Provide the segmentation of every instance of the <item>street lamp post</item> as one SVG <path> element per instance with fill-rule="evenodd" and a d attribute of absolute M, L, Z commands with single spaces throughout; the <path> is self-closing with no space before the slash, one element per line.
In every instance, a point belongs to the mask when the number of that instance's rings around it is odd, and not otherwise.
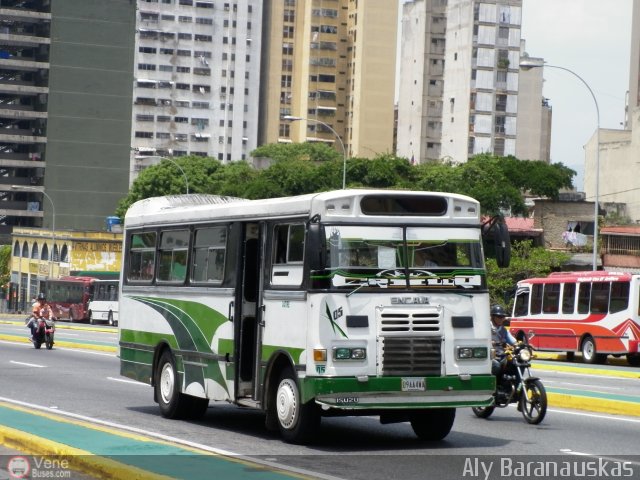
<path fill-rule="evenodd" d="M 52 243 L 51 250 L 49 253 L 49 278 L 53 278 L 54 251 L 55 253 L 55 205 L 52 199 L 45 191 L 31 186 L 19 185 L 11 185 L 11 189 L 15 191 L 21 191 L 39 193 L 43 194 L 47 198 L 51 204 L 52 210 L 52 234 L 51 239 Z"/>
<path fill-rule="evenodd" d="M 292 122 L 297 121 L 309 121 L 317 123 L 322 125 L 331 131 L 335 136 L 339 142 L 341 146 L 343 153 L 343 168 L 342 189 L 346 189 L 346 168 L 347 154 L 345 146 L 341 137 L 331 126 L 324 122 L 319 120 L 295 116 L 287 115 L 281 118 Z"/>
<path fill-rule="evenodd" d="M 597 121 L 596 138 L 596 158 L 595 181 L 594 227 L 593 240 L 593 250 L 592 257 L 593 270 L 596 271 L 598 267 L 598 230 L 599 200 L 600 148 L 600 117 L 599 106 L 595 94 L 586 81 L 579 75 L 573 71 L 567 68 L 559 66 L 551 65 L 539 60 L 534 60 L 527 58 L 521 60 L 519 65 L 521 69 L 526 70 L 533 68 L 548 67 L 563 70 L 571 74 L 580 80 L 588 90 L 592 97 L 596 108 Z"/>
<path fill-rule="evenodd" d="M 189 194 L 189 187 L 188 178 L 186 174 L 180 165 L 174 160 L 170 158 L 166 157 L 161 157 L 161 161 L 166 160 L 174 164 L 180 171 L 181 172 L 185 182 L 186 188 L 186 194 Z"/>

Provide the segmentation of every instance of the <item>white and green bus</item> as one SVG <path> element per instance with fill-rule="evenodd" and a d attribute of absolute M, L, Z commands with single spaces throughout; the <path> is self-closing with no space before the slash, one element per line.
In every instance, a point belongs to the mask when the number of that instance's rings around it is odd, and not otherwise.
<path fill-rule="evenodd" d="M 319 426 L 322 416 L 377 415 L 382 423 L 408 421 L 421 439 L 440 440 L 451 431 L 457 407 L 490 406 L 495 383 L 490 364 L 491 336 L 486 272 L 483 255 L 480 207 L 476 200 L 459 194 L 382 190 L 342 190 L 294 197 L 250 200 L 204 195 L 167 196 L 140 200 L 127 211 L 124 226 L 124 256 L 121 282 L 119 339 L 121 375 L 151 384 L 162 415 L 169 418 L 198 418 L 205 413 L 210 400 L 228 402 L 265 411 L 267 428 L 279 429 L 286 442 L 308 442 Z"/>

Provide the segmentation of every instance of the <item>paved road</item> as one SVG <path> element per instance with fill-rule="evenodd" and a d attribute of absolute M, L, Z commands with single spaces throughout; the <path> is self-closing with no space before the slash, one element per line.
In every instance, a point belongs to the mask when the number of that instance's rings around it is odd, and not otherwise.
<path fill-rule="evenodd" d="M 467 410 L 459 410 L 454 429 L 444 442 L 434 445 L 419 442 L 407 424 L 381 425 L 375 418 L 350 418 L 326 419 L 314 445 L 306 447 L 285 445 L 279 437 L 264 431 L 262 414 L 242 410 L 232 406 L 212 406 L 203 420 L 198 422 L 169 421 L 159 416 L 150 387 L 132 382 L 119 376 L 117 359 L 112 352 L 56 346 L 53 351 L 37 351 L 27 344 L 2 341 L 0 345 L 0 369 L 3 388 L 0 394 L 5 400 L 20 401 L 22 405 L 4 402 L 4 418 L 0 426 L 20 419 L 20 430 L 24 432 L 25 415 L 45 414 L 49 425 L 36 433 L 44 437 L 57 433 L 55 443 L 118 459 L 124 453 L 139 453 L 143 460 L 148 447 L 158 448 L 147 460 L 157 464 L 158 456 L 197 458 L 201 455 L 229 454 L 243 466 L 233 475 L 256 478 L 255 472 L 290 476 L 272 467 L 283 465 L 304 476 L 374 479 L 381 478 L 461 478 L 466 459 L 499 453 L 506 458 L 516 458 L 521 454 L 536 454 L 558 459 L 566 458 L 632 460 L 637 450 L 637 431 L 640 419 L 565 410 L 553 404 L 543 424 L 536 427 L 525 424 L 515 408 L 499 409 L 490 420 L 477 419 Z M 638 369 L 609 366 L 595 371 L 602 373 L 595 382 L 590 367 L 562 362 L 539 361 L 536 369 L 552 392 L 570 387 L 577 392 L 586 387 L 612 398 L 637 393 Z M 108 430 L 110 442 L 86 442 L 84 431 L 89 427 L 83 422 L 103 422 L 99 431 Z M 198 478 L 197 474 L 172 471 L 173 478 Z M 208 479 L 216 467 L 207 464 Z M 75 430 L 70 434 L 67 425 L 70 418 Z M 594 404 L 601 401 L 587 396 L 586 401 Z M 171 440 L 171 454 L 167 449 L 166 440 Z M 40 419 L 33 428 L 44 423 Z M 244 463 L 253 460 L 261 463 Z"/>

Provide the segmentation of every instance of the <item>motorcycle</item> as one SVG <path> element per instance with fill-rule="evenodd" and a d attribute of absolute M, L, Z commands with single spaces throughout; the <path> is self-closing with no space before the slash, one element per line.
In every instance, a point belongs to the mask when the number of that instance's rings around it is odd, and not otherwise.
<path fill-rule="evenodd" d="M 51 350 L 54 344 L 55 322 L 55 318 L 47 319 L 42 317 L 36 318 L 31 317 L 28 322 L 36 322 L 36 329 L 32 339 L 35 348 L 39 350 L 44 342 L 47 349 Z"/>
<path fill-rule="evenodd" d="M 513 346 L 506 346 L 505 351 L 505 361 L 502 365 L 502 375 L 493 395 L 493 405 L 485 407 L 472 407 L 474 414 L 480 418 L 489 418 L 496 408 L 504 408 L 511 404 L 518 404 L 518 409 L 529 424 L 539 424 L 545 418 L 547 407 L 547 401 L 546 390 L 539 378 L 531 376 L 530 369 L 533 350 L 531 346 L 525 343 L 519 343 Z"/>

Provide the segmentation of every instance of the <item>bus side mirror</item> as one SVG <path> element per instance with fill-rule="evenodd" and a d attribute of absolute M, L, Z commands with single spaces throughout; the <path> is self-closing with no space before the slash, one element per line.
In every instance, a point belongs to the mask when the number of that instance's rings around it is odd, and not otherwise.
<path fill-rule="evenodd" d="M 497 264 L 499 268 L 505 268 L 509 266 L 510 262 L 511 248 L 509 231 L 506 224 L 499 220 L 494 226 L 494 235 L 496 259 Z"/>
<path fill-rule="evenodd" d="M 324 227 L 318 223 L 309 223 L 307 231 L 306 251 L 307 255 L 309 268 L 311 271 L 324 269 L 326 264 L 326 239 Z"/>

